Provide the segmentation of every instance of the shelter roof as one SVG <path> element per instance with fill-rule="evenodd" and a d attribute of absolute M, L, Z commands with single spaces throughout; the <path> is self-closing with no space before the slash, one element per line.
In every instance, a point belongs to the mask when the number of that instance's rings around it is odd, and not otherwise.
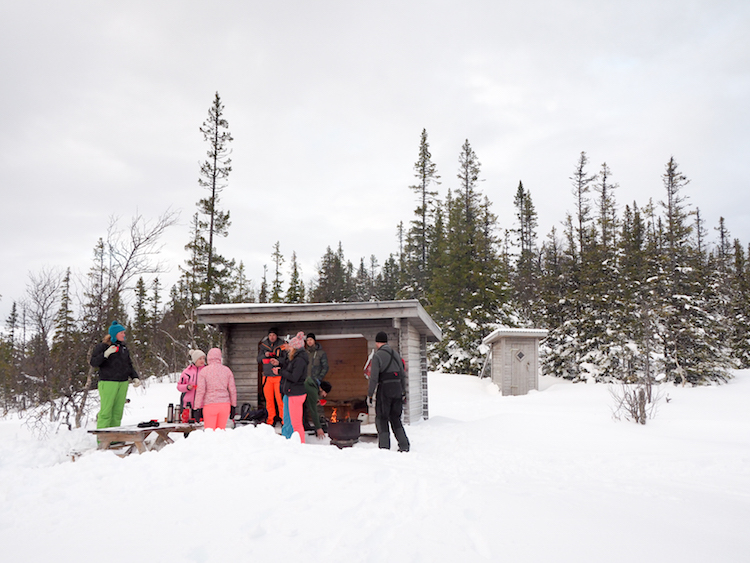
<path fill-rule="evenodd" d="M 407 318 L 429 341 L 439 341 L 442 337 L 442 331 L 417 300 L 400 300 L 395 301 L 360 302 L 348 303 L 304 303 L 296 304 L 274 303 L 254 303 L 201 305 L 197 310 L 198 322 L 216 325 L 243 324 L 303 323 L 317 321 L 335 321 Z"/>

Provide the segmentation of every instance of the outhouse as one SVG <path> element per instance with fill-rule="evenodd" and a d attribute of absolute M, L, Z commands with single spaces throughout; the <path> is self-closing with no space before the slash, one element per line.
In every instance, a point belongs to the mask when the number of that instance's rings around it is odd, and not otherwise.
<path fill-rule="evenodd" d="M 532 329 L 498 328 L 482 340 L 484 344 L 490 347 L 487 363 L 492 380 L 500 389 L 503 395 L 522 395 L 533 389 L 538 389 L 539 360 L 539 341 L 546 337 L 548 331 L 543 329 Z"/>
<path fill-rule="evenodd" d="M 216 326 L 223 335 L 224 361 L 234 372 L 238 395 L 238 404 L 247 403 L 257 407 L 262 400 L 262 371 L 257 361 L 260 341 L 267 336 L 269 328 L 275 327 L 280 337 L 293 336 L 299 331 L 315 334 L 317 341 L 325 351 L 329 362 L 329 372 L 326 378 L 334 387 L 327 399 L 326 410 L 339 409 L 338 418 L 356 418 L 359 413 L 367 412 L 366 400 L 368 383 L 363 372 L 370 354 L 375 348 L 375 337 L 379 331 L 387 332 L 389 345 L 400 353 L 406 363 L 407 381 L 407 403 L 404 409 L 404 421 L 408 423 L 428 418 L 427 369 L 427 343 L 438 341 L 443 337 L 441 331 L 417 300 L 376 302 L 283 304 L 267 303 L 201 305 L 197 310 L 198 322 Z"/>

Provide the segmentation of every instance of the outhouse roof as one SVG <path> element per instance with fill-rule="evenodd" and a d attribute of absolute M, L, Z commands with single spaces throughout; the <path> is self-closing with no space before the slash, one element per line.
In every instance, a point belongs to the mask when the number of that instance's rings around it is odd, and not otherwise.
<path fill-rule="evenodd" d="M 264 303 L 225 304 L 200 305 L 197 310 L 198 321 L 207 324 L 221 325 L 230 324 L 253 324 L 298 323 L 317 321 L 338 321 L 406 318 L 423 334 L 431 341 L 439 341 L 442 337 L 442 332 L 422 306 L 418 300 L 401 300 L 395 301 L 341 303 L 302 303 L 298 304 Z"/>
<path fill-rule="evenodd" d="M 490 344 L 502 338 L 511 337 L 522 337 L 542 339 L 546 337 L 548 333 L 548 330 L 544 329 L 509 328 L 501 327 L 491 333 L 482 340 L 483 344 Z"/>

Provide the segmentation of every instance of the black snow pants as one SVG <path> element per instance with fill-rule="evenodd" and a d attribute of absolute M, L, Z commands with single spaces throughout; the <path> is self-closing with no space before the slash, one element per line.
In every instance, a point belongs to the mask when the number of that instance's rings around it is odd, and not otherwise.
<path fill-rule="evenodd" d="M 405 432 L 401 419 L 402 411 L 402 403 L 401 386 L 399 381 L 390 380 L 379 384 L 376 396 L 376 428 L 378 436 L 379 448 L 386 449 L 390 449 L 390 437 L 389 424 L 396 438 L 398 445 L 400 451 L 409 451 L 410 444 Z"/>

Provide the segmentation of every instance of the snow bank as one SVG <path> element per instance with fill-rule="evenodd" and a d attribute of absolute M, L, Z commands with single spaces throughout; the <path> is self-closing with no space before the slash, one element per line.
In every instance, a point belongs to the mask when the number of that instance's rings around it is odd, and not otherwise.
<path fill-rule="evenodd" d="M 502 397 L 490 382 L 466 376 L 430 374 L 430 419 L 406 428 L 413 447 L 409 454 L 378 450 L 371 441 L 342 450 L 308 436 L 308 444 L 284 440 L 266 425 L 223 432 L 196 432 L 159 451 L 121 459 L 112 452 L 96 452 L 94 439 L 84 431 L 69 432 L 38 442 L 15 419 L 0 422 L 0 546 L 7 561 L 261 561 L 499 561 L 613 562 L 652 561 L 746 561 L 750 543 L 745 532 L 750 520 L 750 372 L 741 372 L 727 385 L 689 389 L 669 387 L 656 419 L 643 426 L 612 420 L 610 395 L 605 385 L 575 385 L 543 377 L 540 391 L 521 397 Z M 179 399 L 173 384 L 161 383 L 131 392 L 124 423 L 165 417 L 167 403 Z M 82 455 L 73 463 L 71 451 Z"/>

